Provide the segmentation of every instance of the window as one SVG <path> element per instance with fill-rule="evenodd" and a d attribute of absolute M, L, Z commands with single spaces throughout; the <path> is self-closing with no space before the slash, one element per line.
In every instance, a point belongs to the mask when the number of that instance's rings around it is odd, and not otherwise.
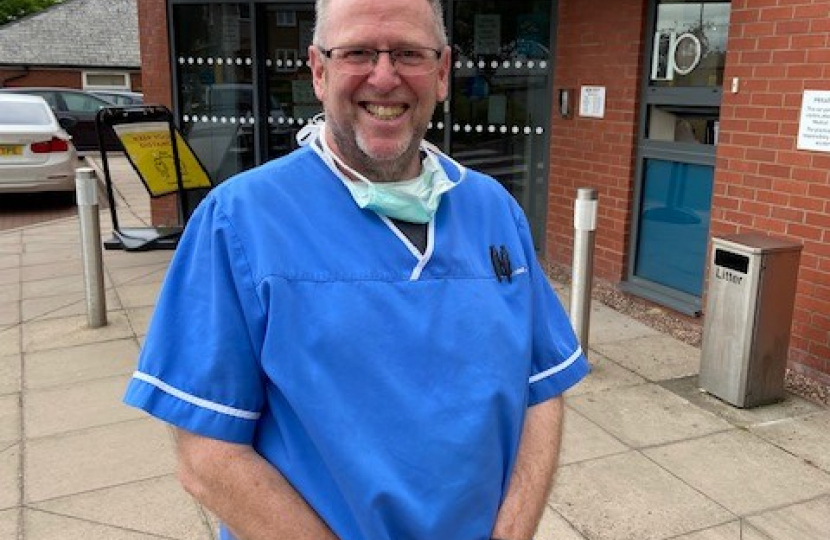
<path fill-rule="evenodd" d="M 674 87 L 722 87 L 730 12 L 730 2 L 694 2 L 672 1 L 658 3 L 654 35 L 654 43 L 651 61 L 651 73 L 650 82 L 651 86 Z"/>
<path fill-rule="evenodd" d="M 649 19 L 651 25 L 643 75 L 643 107 L 641 111 L 633 217 L 633 231 L 628 274 L 624 289 L 687 314 L 699 313 L 703 288 L 720 109 L 731 3 L 719 1 L 652 0 Z"/>
<path fill-rule="evenodd" d="M 131 88 L 129 73 L 121 72 L 83 72 L 83 87 L 85 90 L 96 89 L 113 89 L 130 90 Z"/>

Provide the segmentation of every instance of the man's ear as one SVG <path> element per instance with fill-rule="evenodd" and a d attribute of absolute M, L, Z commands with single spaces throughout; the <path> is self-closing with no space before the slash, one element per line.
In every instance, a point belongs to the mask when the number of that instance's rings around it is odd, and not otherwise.
<path fill-rule="evenodd" d="M 449 91 L 449 78 L 451 70 L 452 54 L 452 50 L 449 46 L 445 46 L 443 49 L 438 71 L 437 101 L 441 102 L 447 99 Z"/>
<path fill-rule="evenodd" d="M 315 94 L 318 100 L 323 102 L 325 97 L 325 64 L 323 56 L 318 47 L 311 45 L 308 50 L 310 63 L 313 79 L 313 85 Z"/>

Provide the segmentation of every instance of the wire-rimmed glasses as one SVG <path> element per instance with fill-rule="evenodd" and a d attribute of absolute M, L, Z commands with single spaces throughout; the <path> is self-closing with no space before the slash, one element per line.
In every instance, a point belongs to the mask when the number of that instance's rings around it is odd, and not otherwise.
<path fill-rule="evenodd" d="M 377 63 L 382 53 L 387 53 L 397 72 L 403 76 L 411 76 L 426 75 L 435 71 L 438 67 L 442 51 L 428 47 L 410 47 L 390 49 L 377 49 L 361 47 L 335 47 L 328 49 L 318 48 L 325 56 L 335 62 L 338 68 L 345 73 L 356 75 L 365 75 L 371 72 Z"/>

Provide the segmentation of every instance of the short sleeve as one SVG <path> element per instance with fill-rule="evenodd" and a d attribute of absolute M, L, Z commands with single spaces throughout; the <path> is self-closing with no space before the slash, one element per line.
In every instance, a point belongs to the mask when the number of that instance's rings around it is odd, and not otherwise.
<path fill-rule="evenodd" d="M 532 325 L 531 374 L 529 380 L 529 407 L 561 394 L 584 378 L 590 371 L 589 363 L 574 332 L 569 319 L 540 264 L 536 255 L 526 218 L 520 213 L 518 219 L 523 248 L 529 264 L 531 295 Z"/>
<path fill-rule="evenodd" d="M 259 359 L 263 338 L 265 317 L 242 245 L 215 198 L 209 196 L 200 205 L 190 219 L 165 278 L 140 356 L 137 369 L 128 386 L 124 401 L 180 428 L 205 436 L 238 443 L 251 443 L 264 401 L 263 377 Z"/>

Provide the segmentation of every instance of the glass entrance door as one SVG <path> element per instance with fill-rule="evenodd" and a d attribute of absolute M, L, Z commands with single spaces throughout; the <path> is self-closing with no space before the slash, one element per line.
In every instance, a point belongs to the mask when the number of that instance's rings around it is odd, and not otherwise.
<path fill-rule="evenodd" d="M 552 60 L 552 18 L 556 3 L 548 0 L 516 0 L 509 2 L 490 0 L 455 0 L 447 2 L 447 19 L 453 53 L 452 85 L 449 106 L 437 112 L 429 138 L 443 147 L 462 164 L 495 177 L 517 200 L 527 213 L 535 240 L 542 243 L 547 203 L 547 192 Z"/>
<path fill-rule="evenodd" d="M 267 141 L 264 157 L 264 161 L 281 156 L 296 148 L 295 135 L 299 129 L 318 113 L 322 111 L 322 105 L 315 97 L 307 50 L 312 41 L 315 18 L 313 3 L 279 4 L 263 5 L 260 20 L 262 49 L 259 56 L 264 59 L 262 80 L 264 84 L 263 104 L 268 109 L 262 113 L 267 122 L 267 129 L 262 130 L 262 135 Z"/>
<path fill-rule="evenodd" d="M 650 23 L 654 30 L 651 35 L 650 55 L 646 65 L 638 154 L 638 170 L 629 274 L 625 289 L 682 312 L 695 315 L 700 312 L 703 291 L 720 110 L 731 6 L 727 0 L 652 0 Z"/>

